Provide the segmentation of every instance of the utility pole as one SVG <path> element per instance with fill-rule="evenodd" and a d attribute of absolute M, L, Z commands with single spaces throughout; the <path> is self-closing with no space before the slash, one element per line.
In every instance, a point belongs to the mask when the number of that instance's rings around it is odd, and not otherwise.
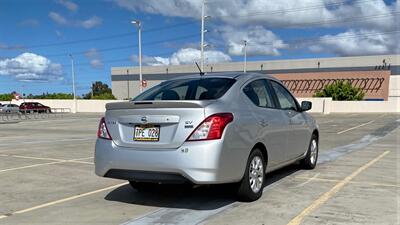
<path fill-rule="evenodd" d="M 92 81 L 91 86 L 91 99 L 93 99 L 94 95 L 94 84 Z"/>
<path fill-rule="evenodd" d="M 129 82 L 129 71 L 127 68 L 127 99 L 131 98 L 130 97 Z"/>
<path fill-rule="evenodd" d="M 202 72 L 204 72 L 204 42 L 205 24 L 205 0 L 202 0 L 201 17 L 201 46 L 200 44 L 201 56 L 200 67 Z"/>
<path fill-rule="evenodd" d="M 72 113 L 76 113 L 77 111 L 77 101 L 76 96 L 75 79 L 75 75 L 74 64 L 74 60 L 72 54 L 68 55 L 70 56 L 71 62 L 71 68 L 72 80 L 73 94 L 74 106 L 72 112 Z"/>
<path fill-rule="evenodd" d="M 138 29 L 138 40 L 139 58 L 139 83 L 140 81 L 139 90 L 141 94 L 143 91 L 143 85 L 142 68 L 142 61 L 141 38 L 141 21 L 137 20 L 132 20 L 131 23 L 136 25 Z"/>
<path fill-rule="evenodd" d="M 244 49 L 243 47 L 244 55 L 244 70 L 243 70 L 245 74 L 247 71 L 247 40 L 244 40 Z"/>

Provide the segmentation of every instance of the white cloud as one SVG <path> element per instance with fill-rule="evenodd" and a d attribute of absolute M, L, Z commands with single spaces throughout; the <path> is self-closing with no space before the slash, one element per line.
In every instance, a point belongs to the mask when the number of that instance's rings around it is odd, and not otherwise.
<path fill-rule="evenodd" d="M 247 54 L 250 55 L 274 55 L 272 56 L 280 55 L 279 49 L 283 49 L 289 47 L 272 32 L 266 29 L 261 26 L 257 25 L 258 26 L 252 26 L 247 29 L 243 29 L 235 27 L 228 26 L 221 28 L 221 34 L 224 41 L 228 46 L 228 53 L 232 55 L 244 55 L 244 40 L 248 41 L 247 42 Z"/>
<path fill-rule="evenodd" d="M 98 26 L 102 24 L 102 20 L 100 17 L 94 16 L 91 17 L 85 20 L 75 20 L 71 21 L 66 18 L 60 14 L 52 11 L 49 13 L 49 17 L 55 22 L 61 25 L 67 25 L 71 26 L 82 27 L 88 29 Z"/>
<path fill-rule="evenodd" d="M 159 0 L 112 0 L 119 6 L 127 9 L 133 11 L 142 11 L 154 14 L 160 14 L 166 16 L 193 17 L 197 17 L 197 15 L 200 15 L 201 1 L 197 0 L 175 0 L 171 1 Z"/>
<path fill-rule="evenodd" d="M 361 30 L 357 31 L 353 30 L 350 30 L 345 32 L 334 35 L 326 35 L 320 38 L 320 39 L 317 43 L 312 45 L 309 47 L 312 52 L 329 52 L 334 53 L 341 56 L 362 55 L 385 54 L 400 54 L 400 45 L 397 43 L 400 38 L 399 33 L 380 33 L 375 31 L 367 30 Z"/>
<path fill-rule="evenodd" d="M 50 12 L 49 13 L 49 17 L 55 22 L 59 24 L 64 25 L 69 24 L 69 21 L 64 17 L 58 13 L 52 11 Z"/>
<path fill-rule="evenodd" d="M 48 59 L 42 56 L 32 53 L 24 53 L 14 58 L 0 60 L 0 75 L 4 75 L 13 76 L 18 80 L 23 81 L 46 81 L 62 80 L 63 78 L 62 66 L 59 64 L 53 63 Z"/>
<path fill-rule="evenodd" d="M 57 30 L 55 30 L 55 34 L 59 37 L 63 37 L 63 33 L 61 31 Z"/>
<path fill-rule="evenodd" d="M 78 5 L 75 3 L 71 1 L 65 0 L 58 0 L 57 3 L 63 6 L 69 10 L 74 12 L 78 10 Z"/>
<path fill-rule="evenodd" d="M 85 56 L 87 57 L 92 68 L 97 69 L 102 69 L 104 65 L 102 61 L 102 57 L 100 53 L 98 52 L 96 48 L 92 48 L 85 52 Z"/>
<path fill-rule="evenodd" d="M 93 16 L 88 19 L 84 20 L 80 20 L 76 21 L 76 25 L 80 27 L 82 27 L 88 29 L 98 26 L 102 24 L 102 20 L 101 18 L 96 16 Z"/>
<path fill-rule="evenodd" d="M 200 50 L 192 48 L 183 48 L 172 54 L 170 57 L 158 57 L 160 56 L 154 57 L 144 56 L 142 60 L 143 64 L 151 66 L 171 65 L 194 64 L 196 62 L 200 62 L 201 53 Z M 204 53 L 205 59 L 205 63 L 209 63 L 211 64 L 231 61 L 231 57 L 223 52 L 215 50 L 206 50 Z M 132 59 L 137 63 L 137 56 L 133 56 Z"/>
<path fill-rule="evenodd" d="M 392 11 L 398 7 L 398 2 L 391 5 L 386 4 L 383 0 L 357 1 L 347 1 L 346 3 L 330 0 L 288 0 L 284 1 L 280 0 L 220 0 L 218 1 L 210 1 L 206 7 L 207 15 L 210 15 L 213 20 L 220 20 L 231 25 L 260 25 L 268 27 L 351 27 L 355 26 L 373 29 L 392 29 L 396 24 L 396 19 L 395 14 L 399 18 L 399 14 Z M 175 17 L 188 17 L 197 19 L 200 17 L 201 1 L 197 0 L 178 0 L 170 1 L 148 0 L 113 0 L 117 5 L 132 11 L 141 11 L 149 13 Z M 348 18 L 352 18 L 348 24 Z M 374 15 L 380 15 L 375 18 Z"/>
<path fill-rule="evenodd" d="M 21 26 L 26 27 L 36 27 L 40 25 L 40 22 L 36 19 L 27 19 L 22 21 L 17 25 Z"/>

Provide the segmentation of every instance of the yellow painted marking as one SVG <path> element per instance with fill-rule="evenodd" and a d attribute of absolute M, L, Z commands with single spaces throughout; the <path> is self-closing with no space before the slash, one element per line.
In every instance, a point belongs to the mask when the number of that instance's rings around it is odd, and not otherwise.
<path fill-rule="evenodd" d="M 337 134 L 341 134 L 347 132 L 358 128 L 369 124 L 374 122 L 376 120 L 372 120 L 366 123 L 361 124 L 357 126 L 355 126 L 345 130 L 337 132 Z"/>
<path fill-rule="evenodd" d="M 351 181 L 349 183 L 355 184 L 366 185 L 378 186 L 389 187 L 393 187 L 400 188 L 400 185 L 393 184 L 387 183 L 368 182 Z M 296 179 L 309 180 L 311 179 L 317 181 L 334 182 L 338 182 L 341 180 L 335 179 L 317 178 L 297 176 Z"/>
<path fill-rule="evenodd" d="M 115 185 L 85 193 L 76 195 L 62 199 L 46 203 L 32 207 L 14 212 L 9 214 L 3 215 L 0 216 L 0 219 L 6 218 L 12 215 L 25 213 L 28 212 L 39 209 L 62 203 L 80 198 L 94 194 L 112 189 L 128 184 L 128 182 L 126 182 L 119 184 Z"/>
<path fill-rule="evenodd" d="M 361 167 L 359 168 L 351 174 L 338 182 L 334 187 L 327 192 L 322 195 L 317 199 L 313 202 L 299 214 L 291 220 L 288 224 L 289 225 L 298 225 L 302 222 L 305 217 L 309 215 L 327 201 L 334 195 L 338 192 L 348 183 L 354 178 L 366 169 L 375 163 L 389 153 L 391 151 L 385 151 L 385 152 L 378 156 Z"/>
<path fill-rule="evenodd" d="M 12 168 L 0 170 L 0 173 L 11 171 L 19 170 L 23 169 L 36 167 L 40 166 L 49 165 L 58 164 L 68 162 L 78 162 L 79 160 L 83 160 L 92 158 L 94 157 L 84 157 L 86 158 L 82 158 L 67 160 L 62 160 L 53 162 L 43 163 L 36 164 L 25 166 Z"/>

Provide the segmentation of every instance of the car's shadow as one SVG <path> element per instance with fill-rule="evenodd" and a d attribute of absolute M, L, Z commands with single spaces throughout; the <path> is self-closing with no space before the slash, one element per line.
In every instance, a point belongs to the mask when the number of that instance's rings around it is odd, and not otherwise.
<path fill-rule="evenodd" d="M 140 192 L 134 189 L 128 184 L 117 188 L 112 191 L 105 196 L 106 200 L 138 205 L 168 208 L 188 209 L 199 210 L 212 210 L 220 208 L 235 202 L 237 201 L 235 194 L 235 188 L 234 184 L 211 185 L 192 188 L 184 185 L 160 185 L 147 191 L 142 191 Z M 280 180 L 294 173 L 301 168 L 297 165 L 292 165 L 271 173 L 267 175 L 266 184 L 266 188 Z"/>

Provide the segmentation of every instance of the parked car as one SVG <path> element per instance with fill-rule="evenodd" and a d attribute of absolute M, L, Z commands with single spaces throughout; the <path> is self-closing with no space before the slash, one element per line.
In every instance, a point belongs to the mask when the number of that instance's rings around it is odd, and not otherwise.
<path fill-rule="evenodd" d="M 0 112 L 5 113 L 15 113 L 19 112 L 19 106 L 15 104 L 5 104 L 1 106 L 0 107 Z"/>
<path fill-rule="evenodd" d="M 20 112 L 25 113 L 36 113 L 34 112 L 41 113 L 51 113 L 51 108 L 40 103 L 36 102 L 23 102 L 25 103 L 21 103 L 21 104 L 19 107 Z"/>
<path fill-rule="evenodd" d="M 206 184 L 237 183 L 238 197 L 243 201 L 252 201 L 261 197 L 267 173 L 298 161 L 306 169 L 313 169 L 317 164 L 319 132 L 317 123 L 306 111 L 311 109 L 311 102 L 305 101 L 300 104 L 280 81 L 268 75 L 254 74 L 223 73 L 200 76 L 196 75 L 186 76 L 164 82 L 144 92 L 129 102 L 107 104 L 105 116 L 100 121 L 95 149 L 95 171 L 98 176 L 129 180 L 132 187 L 142 191 L 151 183 L 188 182 L 194 184 Z"/>

